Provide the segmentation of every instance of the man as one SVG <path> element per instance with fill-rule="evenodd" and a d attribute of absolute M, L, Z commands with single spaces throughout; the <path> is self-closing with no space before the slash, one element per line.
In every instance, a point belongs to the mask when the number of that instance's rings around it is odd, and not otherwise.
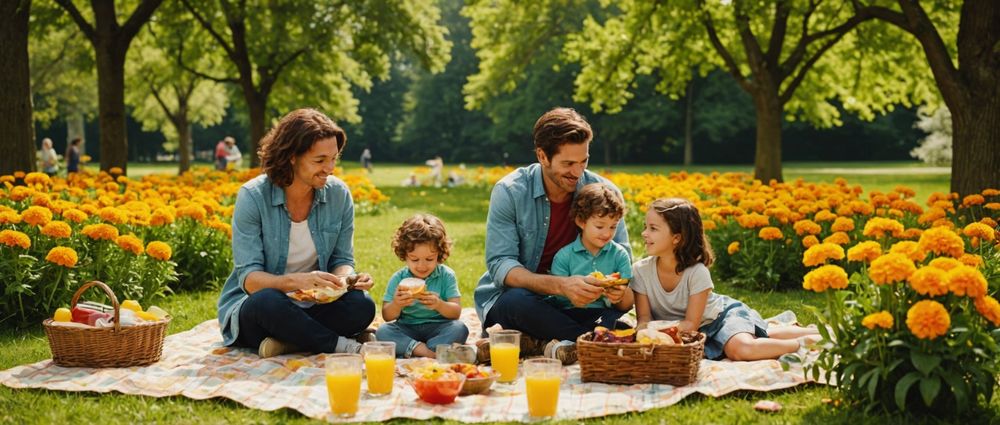
<path fill-rule="evenodd" d="M 215 148 L 215 169 L 221 171 L 226 169 L 227 163 L 226 159 L 227 155 L 227 147 L 226 140 L 224 139 L 218 142 Z"/>
<path fill-rule="evenodd" d="M 498 182 L 492 190 L 487 221 L 486 250 L 487 271 L 480 280 L 474 294 L 477 313 L 485 329 L 495 324 L 522 332 L 522 355 L 542 355 L 560 359 L 566 365 L 576 361 L 575 340 L 579 335 L 592 330 L 603 313 L 602 309 L 562 309 L 544 300 L 549 294 L 566 296 L 576 307 L 581 307 L 600 298 L 604 290 L 596 285 L 597 280 L 588 276 L 554 276 L 548 275 L 555 252 L 577 238 L 577 228 L 569 213 L 575 193 L 587 184 L 601 182 L 620 192 L 610 181 L 586 170 L 593 133 L 585 119 L 572 108 L 556 108 L 546 113 L 536 121 L 533 134 L 537 163 L 513 171 Z M 626 226 L 622 218 L 613 239 L 631 253 Z M 478 342 L 479 360 L 484 361 L 489 358 L 488 341 Z M 611 328 L 615 324 L 602 324 Z"/>

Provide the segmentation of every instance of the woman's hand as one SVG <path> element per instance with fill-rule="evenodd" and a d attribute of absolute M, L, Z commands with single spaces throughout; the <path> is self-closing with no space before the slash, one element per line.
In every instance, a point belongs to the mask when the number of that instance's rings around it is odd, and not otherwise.
<path fill-rule="evenodd" d="M 357 280 L 352 289 L 364 291 L 370 290 L 374 284 L 373 278 L 367 273 L 358 273 L 356 276 Z"/>
<path fill-rule="evenodd" d="M 392 302 L 401 308 L 411 306 L 415 300 L 409 290 L 401 288 L 397 286 Z"/>
<path fill-rule="evenodd" d="M 418 301 L 426 307 L 433 310 L 437 310 L 440 306 L 442 301 L 438 294 L 434 292 L 425 290 L 418 295 Z"/>

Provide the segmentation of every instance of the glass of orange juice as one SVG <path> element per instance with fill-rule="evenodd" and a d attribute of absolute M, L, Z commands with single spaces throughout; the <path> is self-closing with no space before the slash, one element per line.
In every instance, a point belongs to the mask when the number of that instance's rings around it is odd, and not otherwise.
<path fill-rule="evenodd" d="M 360 395 L 363 358 L 358 354 L 331 354 L 326 356 L 326 382 L 331 410 L 337 417 L 352 417 L 357 413 Z"/>
<path fill-rule="evenodd" d="M 497 382 L 504 383 L 513 383 L 517 378 L 519 353 L 520 349 L 520 340 L 521 332 L 514 330 L 499 330 L 491 332 L 489 336 L 490 344 L 490 355 L 492 368 L 500 374 Z"/>
<path fill-rule="evenodd" d="M 363 344 L 361 352 L 364 357 L 365 369 L 367 377 L 368 394 L 375 397 L 385 396 L 391 394 L 393 387 L 393 381 L 395 373 L 395 342 L 367 342 Z"/>
<path fill-rule="evenodd" d="M 560 386 L 562 378 L 562 365 L 559 360 L 547 358 L 533 358 L 525 361 L 523 366 L 524 372 L 529 415 L 535 419 L 548 419 L 556 416 Z"/>

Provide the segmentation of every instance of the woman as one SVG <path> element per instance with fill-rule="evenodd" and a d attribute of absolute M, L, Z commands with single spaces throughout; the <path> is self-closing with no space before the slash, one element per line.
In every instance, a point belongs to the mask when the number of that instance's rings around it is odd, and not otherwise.
<path fill-rule="evenodd" d="M 67 162 L 67 173 L 74 173 L 79 172 L 80 155 L 80 145 L 82 142 L 82 138 L 74 138 L 67 147 L 65 158 Z"/>
<path fill-rule="evenodd" d="M 287 114 L 262 140 L 259 152 L 263 174 L 245 183 L 238 193 L 232 220 L 234 269 L 222 289 L 218 303 L 218 318 L 225 345 L 257 349 L 261 358 L 302 350 L 312 352 L 359 352 L 360 343 L 349 337 L 363 332 L 375 317 L 375 305 L 366 292 L 374 282 L 368 274 L 358 274 L 356 283 L 336 301 L 325 304 L 302 303 L 286 296 L 291 291 L 324 288 L 343 289 L 347 284 L 346 277 L 354 273 L 353 243 L 354 207 L 348 187 L 339 179 L 331 175 L 336 161 L 346 142 L 346 135 L 330 118 L 313 109 L 300 109 Z"/>
<path fill-rule="evenodd" d="M 40 153 L 40 163 L 42 171 L 51 177 L 56 175 L 58 171 L 58 157 L 53 147 L 53 141 L 49 138 L 44 138 L 42 141 L 42 145 Z"/>

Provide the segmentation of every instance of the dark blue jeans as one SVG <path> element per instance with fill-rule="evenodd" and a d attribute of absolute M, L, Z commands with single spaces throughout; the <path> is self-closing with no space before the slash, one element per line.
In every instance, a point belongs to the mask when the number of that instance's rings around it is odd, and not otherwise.
<path fill-rule="evenodd" d="M 288 296 L 279 290 L 268 287 L 251 294 L 241 307 L 239 315 L 239 332 L 235 346 L 257 349 L 264 338 L 270 337 L 292 344 L 306 351 L 320 353 L 333 353 L 340 336 L 353 336 L 364 330 L 372 323 L 375 313 L 375 303 L 362 291 L 349 291 L 336 301 L 326 304 L 317 304 L 308 308 L 302 308 L 294 304 Z"/>
<path fill-rule="evenodd" d="M 592 330 L 597 324 L 614 330 L 618 319 L 626 313 L 613 308 L 606 309 L 598 308 L 576 308 L 564 310 L 546 302 L 544 296 L 523 288 L 511 288 L 504 292 L 490 310 L 483 325 L 484 329 L 498 323 L 505 329 L 516 329 L 537 339 L 546 340 L 556 339 L 574 341 L 581 335 Z"/>

